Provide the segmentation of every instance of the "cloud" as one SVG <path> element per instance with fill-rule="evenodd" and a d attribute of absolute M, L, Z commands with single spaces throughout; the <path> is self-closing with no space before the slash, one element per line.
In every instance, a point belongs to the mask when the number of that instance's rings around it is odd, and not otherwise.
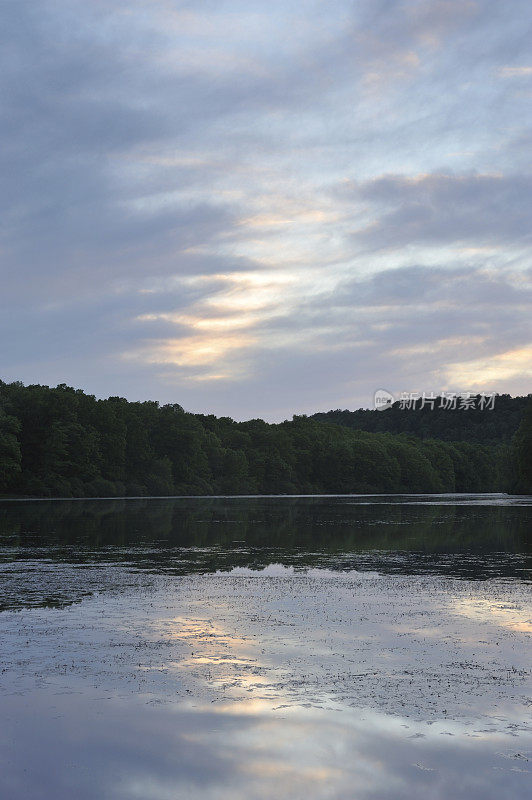
<path fill-rule="evenodd" d="M 221 412 L 238 416 L 237 405 L 251 403 L 267 418 L 278 418 L 285 408 L 307 413 L 326 407 L 370 403 L 374 389 L 382 385 L 395 392 L 475 389 L 502 392 L 509 386 L 525 394 L 530 378 L 530 339 L 529 310 L 532 299 L 532 275 L 457 267 L 450 269 L 417 266 L 383 271 L 366 278 L 342 281 L 330 291 L 302 299 L 302 280 L 286 286 L 285 303 L 266 292 L 260 304 L 255 290 L 255 311 L 243 319 L 226 301 L 236 289 L 239 303 L 244 303 L 248 287 L 236 279 L 232 288 L 225 286 L 191 308 L 191 314 L 169 316 L 167 338 L 137 339 L 137 349 L 125 354 L 156 373 L 169 390 L 179 385 L 181 400 L 207 411 L 209 399 L 199 387 L 211 382 Z M 297 303 L 295 285 L 301 294 Z"/>
<path fill-rule="evenodd" d="M 488 360 L 524 349 L 526 321 L 522 307 L 530 253 L 531 180 L 528 159 L 530 128 L 525 100 L 531 15 L 528 0 L 517 0 L 509 10 L 488 0 L 346 0 L 256 3 L 228 0 L 215 3 L 54 0 L 8 0 L 5 7 L 0 64 L 1 96 L 0 164 L 5 186 L 0 201 L 0 253 L 2 257 L 1 341 L 4 378 L 75 383 L 101 394 L 149 395 L 236 416 L 285 415 L 298 410 L 365 402 L 385 374 L 394 385 L 443 383 L 452 364 L 473 363 L 479 376 Z"/>
<path fill-rule="evenodd" d="M 455 174 L 434 173 L 410 176 L 400 175 L 387 175 L 365 182 L 345 184 L 341 187 L 341 194 L 346 200 L 350 197 L 369 206 L 374 220 L 354 234 L 356 240 L 365 245 L 377 248 L 401 247 L 407 245 L 447 245 L 452 247 L 474 244 L 476 248 L 485 246 L 508 247 L 522 246 L 530 241 L 530 218 L 532 214 L 532 176 L 525 175 Z"/>

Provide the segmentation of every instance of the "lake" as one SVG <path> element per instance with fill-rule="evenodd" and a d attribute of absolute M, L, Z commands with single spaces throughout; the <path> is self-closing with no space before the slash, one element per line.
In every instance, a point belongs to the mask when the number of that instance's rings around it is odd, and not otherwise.
<path fill-rule="evenodd" d="M 2 500 L 0 506 L 0 796 L 14 800 L 131 800 L 305 798 L 508 800 L 529 797 L 532 771 L 530 546 L 532 529 L 532 498 L 501 495 L 154 498 L 83 500 Z"/>

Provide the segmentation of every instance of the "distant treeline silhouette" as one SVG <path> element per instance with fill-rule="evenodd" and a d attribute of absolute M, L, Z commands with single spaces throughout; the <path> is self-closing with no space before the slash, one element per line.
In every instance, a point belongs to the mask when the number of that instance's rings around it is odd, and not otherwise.
<path fill-rule="evenodd" d="M 319 421 L 337 424 L 356 429 L 371 432 L 410 433 L 424 439 L 433 438 L 449 441 L 465 441 L 483 444 L 497 444 L 511 441 L 519 426 L 525 409 L 529 401 L 528 397 L 512 397 L 507 394 L 501 394 L 487 401 L 481 395 L 471 396 L 469 408 L 463 408 L 468 404 L 456 401 L 456 407 L 446 407 L 445 402 L 438 398 L 432 402 L 414 401 L 414 408 L 404 407 L 398 400 L 388 410 L 378 412 L 364 409 L 353 411 L 339 409 L 315 414 L 312 418 Z"/>
<path fill-rule="evenodd" d="M 103 400 L 62 384 L 55 388 L 0 382 L 0 492 L 10 496 L 111 496 L 239 494 L 438 492 L 529 491 L 532 416 L 530 410 L 523 416 L 527 398 L 504 397 L 492 410 L 484 412 L 489 432 L 481 441 L 474 411 L 448 412 L 460 419 L 461 441 L 444 441 L 449 435 L 430 433 L 424 416 L 418 429 L 384 431 L 381 426 L 396 423 L 397 411 L 333 412 L 312 417 L 300 416 L 276 425 L 257 419 L 238 423 L 229 418 L 188 413 L 178 404 L 160 406 L 157 402 L 130 402 L 118 396 Z M 339 424 L 341 414 L 365 421 L 360 426 Z M 409 427 L 418 412 L 402 411 Z M 465 435 L 467 419 L 471 419 L 471 436 Z M 449 419 L 447 433 L 458 423 Z"/>

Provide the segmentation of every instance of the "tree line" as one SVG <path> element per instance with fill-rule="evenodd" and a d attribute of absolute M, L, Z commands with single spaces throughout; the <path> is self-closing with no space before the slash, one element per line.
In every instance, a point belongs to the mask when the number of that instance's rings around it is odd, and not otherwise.
<path fill-rule="evenodd" d="M 68 497 L 171 495 L 414 492 L 473 492 L 506 490 L 517 484 L 516 453 L 525 460 L 530 452 L 530 434 L 521 434 L 522 445 L 503 439 L 487 443 L 422 438 L 411 433 L 372 432 L 300 415 L 280 424 L 269 424 L 260 419 L 237 423 L 230 418 L 188 413 L 178 404 L 159 405 L 156 401 L 130 402 L 117 396 L 102 400 L 63 384 L 53 387 L 0 382 L 0 492 L 13 496 Z M 521 475 L 520 491 L 526 491 L 526 468 Z M 390 411 L 369 413 L 385 416 Z"/>
<path fill-rule="evenodd" d="M 421 399 L 413 402 L 412 407 L 404 407 L 400 401 L 395 402 L 389 409 L 380 412 L 364 409 L 353 411 L 337 409 L 312 415 L 314 419 L 370 432 L 411 433 L 422 438 L 433 438 L 449 441 L 467 441 L 482 444 L 497 444 L 504 441 L 510 443 L 518 428 L 529 400 L 528 396 L 512 397 L 507 394 L 499 394 L 486 404 L 481 395 L 471 396 L 468 403 L 448 404 L 438 397 L 435 402 L 425 402 Z"/>

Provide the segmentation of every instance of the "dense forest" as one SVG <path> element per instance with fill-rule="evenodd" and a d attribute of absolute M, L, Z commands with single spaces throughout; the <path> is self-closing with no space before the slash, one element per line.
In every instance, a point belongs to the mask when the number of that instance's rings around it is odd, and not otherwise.
<path fill-rule="evenodd" d="M 527 399 L 511 398 L 485 414 L 508 416 L 513 422 L 499 420 L 494 431 L 520 427 L 516 436 L 498 434 L 483 444 L 475 439 L 454 441 L 426 437 L 426 432 L 373 432 L 300 415 L 280 424 L 268 424 L 259 419 L 238 423 L 229 418 L 187 413 L 177 404 L 159 406 L 157 402 L 129 402 L 117 396 L 102 400 L 62 384 L 55 388 L 0 382 L 0 491 L 6 495 L 75 497 L 213 494 L 248 494 L 497 491 L 515 488 L 528 492 L 532 415 L 522 415 Z M 393 409 L 383 412 L 361 412 L 381 418 L 393 413 Z M 516 400 L 522 412 L 515 418 Z"/>
<path fill-rule="evenodd" d="M 518 493 L 527 494 L 532 494 L 532 397 L 528 403 L 524 411 L 520 425 L 513 440 L 512 459 L 513 474 L 512 477 L 512 489 Z"/>
<path fill-rule="evenodd" d="M 502 442 L 510 442 L 518 429 L 526 406 L 529 401 L 528 397 L 512 397 L 507 394 L 501 394 L 483 406 L 480 395 L 473 396 L 467 410 L 457 403 L 456 408 L 448 407 L 438 400 L 432 404 L 425 403 L 420 399 L 415 401 L 412 408 L 404 408 L 399 400 L 389 408 L 379 412 L 363 409 L 352 411 L 341 409 L 314 414 L 313 419 L 370 432 L 411 433 L 423 439 L 434 438 L 446 441 L 466 441 L 475 443 L 496 445 Z"/>

